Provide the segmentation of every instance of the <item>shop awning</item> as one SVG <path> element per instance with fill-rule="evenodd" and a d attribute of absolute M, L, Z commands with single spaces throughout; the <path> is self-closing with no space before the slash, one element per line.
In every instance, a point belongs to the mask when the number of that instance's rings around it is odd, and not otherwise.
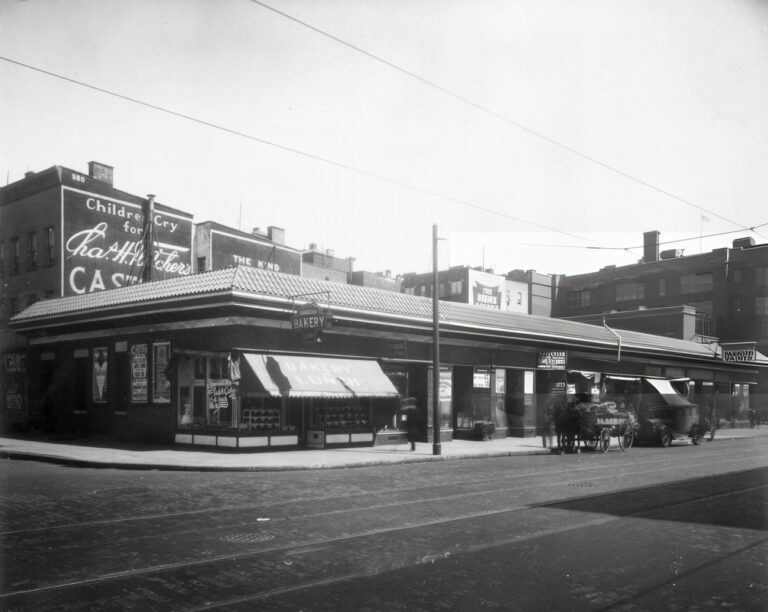
<path fill-rule="evenodd" d="M 687 398 L 676 391 L 672 386 L 670 381 L 663 379 L 650 379 L 646 378 L 645 381 L 657 392 L 662 395 L 667 405 L 675 407 L 682 406 L 689 406 L 690 404 Z"/>
<path fill-rule="evenodd" d="M 258 380 L 266 393 L 272 396 L 349 398 L 356 397 L 396 397 L 399 393 L 376 361 L 308 356 L 243 353 L 242 357 Z"/>

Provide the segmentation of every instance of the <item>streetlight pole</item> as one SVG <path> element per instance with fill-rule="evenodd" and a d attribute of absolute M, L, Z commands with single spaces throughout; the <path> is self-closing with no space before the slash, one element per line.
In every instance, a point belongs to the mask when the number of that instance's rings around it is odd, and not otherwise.
<path fill-rule="evenodd" d="M 438 246 L 437 224 L 433 224 L 433 336 L 433 379 L 432 398 L 433 420 L 433 455 L 441 455 L 440 407 L 439 402 L 439 385 L 440 369 L 439 340 L 439 294 L 438 271 Z"/>

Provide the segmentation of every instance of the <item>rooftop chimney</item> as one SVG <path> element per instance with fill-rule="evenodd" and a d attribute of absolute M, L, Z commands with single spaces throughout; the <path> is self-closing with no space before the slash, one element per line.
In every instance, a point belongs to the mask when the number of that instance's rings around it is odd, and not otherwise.
<path fill-rule="evenodd" d="M 285 229 L 274 226 L 268 226 L 268 236 L 269 240 L 276 244 L 283 245 L 285 244 Z"/>
<path fill-rule="evenodd" d="M 89 175 L 93 178 L 107 183 L 111 186 L 113 186 L 113 181 L 114 167 L 95 161 L 91 161 L 89 164 Z"/>
<path fill-rule="evenodd" d="M 644 253 L 643 260 L 645 263 L 659 261 L 659 242 L 660 232 L 655 230 L 646 232 L 643 234 L 644 238 Z"/>
<path fill-rule="evenodd" d="M 753 237 L 741 237 L 743 238 L 733 239 L 733 249 L 740 248 L 749 248 L 755 246 L 755 241 Z"/>

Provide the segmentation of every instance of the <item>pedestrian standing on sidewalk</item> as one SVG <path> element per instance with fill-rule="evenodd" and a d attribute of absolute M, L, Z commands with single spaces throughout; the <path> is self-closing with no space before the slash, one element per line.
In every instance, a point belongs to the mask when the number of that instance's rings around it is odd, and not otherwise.
<path fill-rule="evenodd" d="M 416 442 L 420 435 L 421 416 L 420 411 L 413 398 L 406 398 L 401 408 L 403 414 L 402 418 L 405 423 L 407 434 L 407 438 L 410 445 L 410 451 L 416 451 Z"/>

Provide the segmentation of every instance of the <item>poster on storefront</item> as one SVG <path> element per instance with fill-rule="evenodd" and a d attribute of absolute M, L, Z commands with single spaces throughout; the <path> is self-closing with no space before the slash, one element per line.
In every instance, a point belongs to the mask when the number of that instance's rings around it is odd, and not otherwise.
<path fill-rule="evenodd" d="M 6 353 L 4 356 L 4 370 L 6 374 L 22 374 L 26 373 L 26 355 L 23 353 Z"/>
<path fill-rule="evenodd" d="M 148 370 L 147 372 L 148 349 L 147 344 L 136 344 L 131 346 L 131 398 L 132 402 L 146 402 L 148 398 L 147 379 Z"/>
<path fill-rule="evenodd" d="M 231 380 L 220 380 L 210 381 L 207 386 L 208 401 L 210 410 L 220 410 L 229 406 L 229 400 L 235 397 L 235 390 Z"/>
<path fill-rule="evenodd" d="M 490 389 L 490 369 L 486 368 L 474 368 L 473 379 L 473 387 L 477 388 Z"/>
<path fill-rule="evenodd" d="M 107 384 L 108 362 L 108 351 L 107 347 L 98 347 L 93 349 L 93 371 L 92 392 L 93 402 L 98 403 L 105 403 L 107 400 Z"/>
<path fill-rule="evenodd" d="M 166 372 L 170 356 L 170 342 L 153 343 L 153 403 L 170 403 L 171 399 L 171 385 L 170 381 L 167 377 Z"/>

